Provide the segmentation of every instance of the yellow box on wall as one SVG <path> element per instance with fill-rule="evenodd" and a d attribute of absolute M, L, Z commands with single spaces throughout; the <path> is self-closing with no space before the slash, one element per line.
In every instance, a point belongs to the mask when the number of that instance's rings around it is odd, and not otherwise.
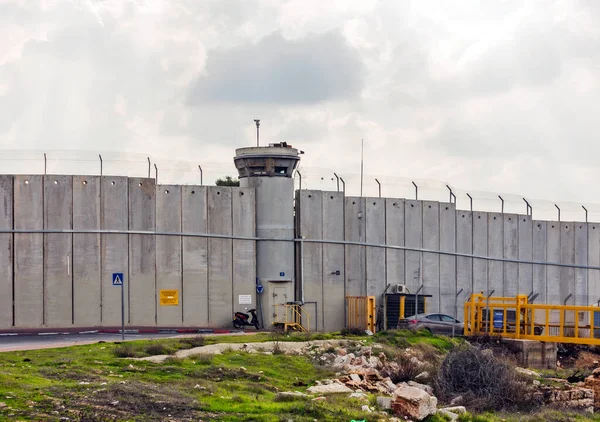
<path fill-rule="evenodd" d="M 178 290 L 160 290 L 160 305 L 163 306 L 176 306 L 179 304 L 178 295 Z"/>

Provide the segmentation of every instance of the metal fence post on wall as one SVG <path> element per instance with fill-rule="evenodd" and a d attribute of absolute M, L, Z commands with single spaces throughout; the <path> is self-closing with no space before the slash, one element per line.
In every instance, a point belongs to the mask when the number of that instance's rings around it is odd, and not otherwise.
<path fill-rule="evenodd" d="M 343 178 L 341 177 L 340 176 L 340 180 L 342 183 L 342 190 L 345 197 L 345 182 Z"/>
<path fill-rule="evenodd" d="M 158 184 L 158 169 L 156 163 L 154 164 L 155 172 L 155 183 Z"/>
<path fill-rule="evenodd" d="M 102 157 L 99 153 L 100 167 L 100 176 L 104 175 L 103 174 L 103 162 Z"/>
<path fill-rule="evenodd" d="M 499 194 L 498 197 L 501 201 L 501 213 L 504 214 L 504 200 Z"/>
<path fill-rule="evenodd" d="M 203 170 L 201 166 L 199 164 L 198 166 L 200 173 L 200 184 L 202 187 L 203 183 Z"/>
<path fill-rule="evenodd" d="M 47 173 L 47 157 L 46 153 L 42 154 L 44 155 L 44 175 L 48 174 Z"/>
<path fill-rule="evenodd" d="M 585 214 L 585 222 L 588 223 L 588 211 L 586 207 L 582 205 L 583 210 L 584 208 Z"/>
<path fill-rule="evenodd" d="M 381 197 L 381 184 L 376 177 L 375 180 L 378 185 L 378 195 L 380 199 Z"/>
<path fill-rule="evenodd" d="M 558 222 L 562 221 L 561 220 L 561 211 L 557 204 L 555 204 L 555 206 L 558 211 Z"/>
<path fill-rule="evenodd" d="M 296 171 L 296 175 L 297 173 L 299 177 L 299 190 L 303 189 L 302 188 L 302 176 L 301 171 L 300 173 L 297 169 Z"/>
<path fill-rule="evenodd" d="M 418 200 L 418 187 L 414 181 L 411 182 L 415 188 L 415 200 Z"/>
<path fill-rule="evenodd" d="M 339 192 L 340 184 L 340 179 L 338 175 L 335 172 L 333 173 L 336 179 L 337 188 L 337 192 Z"/>
<path fill-rule="evenodd" d="M 148 178 L 152 177 L 151 176 L 151 164 L 150 157 L 147 157 L 148 165 Z"/>

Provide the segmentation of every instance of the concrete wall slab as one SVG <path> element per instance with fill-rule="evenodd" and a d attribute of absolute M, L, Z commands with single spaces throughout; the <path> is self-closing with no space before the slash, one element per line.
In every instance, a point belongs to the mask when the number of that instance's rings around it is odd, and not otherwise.
<path fill-rule="evenodd" d="M 532 260 L 533 246 L 532 217 L 525 215 L 518 215 L 518 256 L 519 260 Z M 518 264 L 518 289 L 519 294 L 523 294 L 530 295 L 533 291 L 533 266 L 530 264 Z"/>
<path fill-rule="evenodd" d="M 384 248 L 366 247 L 366 263 L 367 295 L 374 295 L 377 301 L 381 301 L 381 297 L 386 287 L 386 252 Z M 381 198 L 366 198 L 366 243 L 385 244 L 386 237 L 385 200 Z"/>
<path fill-rule="evenodd" d="M 41 327 L 44 322 L 44 263 L 43 253 L 44 241 L 43 234 L 23 234 L 14 234 L 15 241 L 14 246 L 14 286 L 15 306 L 14 310 L 15 324 L 16 328 L 28 328 Z M 18 230 L 42 230 L 44 225 L 43 176 L 23 175 L 16 175 L 14 179 L 14 228 Z"/>
<path fill-rule="evenodd" d="M 115 327 L 121 325 L 121 289 L 125 288 L 125 324 L 129 322 L 129 303 L 128 299 L 129 283 L 129 236 L 125 234 L 101 234 L 101 317 L 102 325 L 106 327 Z M 127 177 L 106 176 L 101 178 L 101 207 L 100 214 L 102 230 L 129 230 L 129 216 L 128 211 L 129 207 L 128 192 L 129 187 Z M 124 287 L 112 286 L 112 273 L 124 273 Z M 150 304 L 154 303 L 153 299 Z"/>
<path fill-rule="evenodd" d="M 95 327 L 101 325 L 101 301 L 102 297 L 101 286 L 101 234 L 85 234 L 73 234 L 73 315 L 74 325 L 81 327 Z M 97 230 L 101 228 L 101 208 L 100 204 L 101 178 L 97 176 L 73 176 L 73 229 Z"/>
<path fill-rule="evenodd" d="M 72 234 L 44 234 L 44 303 L 45 327 L 66 327 L 73 325 L 73 281 L 72 264 L 73 260 L 72 243 Z M 69 176 L 48 175 L 44 177 L 44 225 L 46 229 L 72 229 L 73 177 Z"/>
<path fill-rule="evenodd" d="M 497 213 L 488 213 L 488 252 L 490 257 L 503 258 L 504 254 L 504 237 L 503 233 L 504 229 L 503 218 L 503 214 Z M 489 290 L 486 295 L 494 291 L 493 296 L 502 296 L 504 293 L 504 264 L 499 261 L 488 261 L 488 270 Z"/>
<path fill-rule="evenodd" d="M 251 240 L 233 240 L 233 311 L 239 311 L 246 312 L 250 309 L 257 308 L 256 293 L 256 242 Z M 233 222 L 232 233 L 237 236 L 252 237 L 256 235 L 255 211 L 256 201 L 255 194 L 255 190 L 250 188 L 232 188 L 232 211 Z M 240 296 L 251 296 L 251 304 L 246 304 L 240 303 Z"/>
<path fill-rule="evenodd" d="M 230 327 L 233 316 L 232 255 L 232 239 L 209 238 L 208 243 L 209 257 L 208 287 L 209 297 L 209 324 L 214 327 Z M 208 231 L 212 234 L 232 235 L 232 191 L 230 187 L 214 187 L 210 186 L 207 194 L 208 206 Z"/>
<path fill-rule="evenodd" d="M 457 229 L 456 227 L 457 243 L 457 252 L 468 254 L 473 254 L 473 214 L 469 211 L 457 210 L 456 215 Z M 463 290 L 459 297 L 462 302 L 473 293 L 473 258 L 457 257 L 457 292 Z M 459 308 L 459 316 L 461 314 Z"/>
<path fill-rule="evenodd" d="M 423 236 L 422 238 L 423 228 L 423 205 L 422 201 L 410 200 L 405 200 L 405 247 L 422 248 Z M 411 292 L 417 291 L 421 284 L 422 275 L 421 274 L 421 265 L 422 255 L 420 251 L 405 251 L 405 276 L 406 284 Z"/>
<path fill-rule="evenodd" d="M 587 223 L 574 223 L 575 229 L 575 264 L 580 265 L 588 265 L 588 227 Z M 575 305 L 586 306 L 588 305 L 588 270 L 584 269 L 575 269 Z"/>
<path fill-rule="evenodd" d="M 0 329 L 12 328 L 13 322 L 13 240 L 13 234 L 0 234 L 0 292 L 3 292 L 0 296 Z M 13 229 L 13 176 L 7 175 L 0 175 L 0 229 Z"/>
<path fill-rule="evenodd" d="M 183 324 L 187 326 L 208 326 L 208 239 L 200 237 L 183 237 L 183 282 L 181 298 L 183 310 Z M 207 187 L 203 186 L 188 185 L 182 187 L 182 232 L 207 234 Z"/>
<path fill-rule="evenodd" d="M 346 296 L 362 296 L 366 295 L 365 276 L 365 248 L 361 246 L 345 245 L 345 254 Z M 350 197 L 345 197 L 345 210 L 344 214 L 345 222 L 345 240 L 349 241 L 364 242 L 366 229 L 365 222 L 365 217 L 366 211 L 364 198 Z"/>
<path fill-rule="evenodd" d="M 304 248 L 303 268 L 301 268 L 304 274 L 304 301 L 307 302 L 306 309 L 311 316 L 316 314 L 318 309 L 322 309 L 323 299 L 323 245 L 318 243 L 304 243 L 303 250 Z M 303 190 L 298 192 L 299 196 L 299 201 L 297 204 L 301 216 L 299 230 L 299 235 L 309 239 L 322 239 L 323 225 L 322 208 L 323 192 L 314 190 Z M 311 330 L 323 330 L 323 319 L 321 315 L 321 319 L 316 317 L 311 318 Z M 302 288 L 301 283 L 297 283 L 297 299 L 301 300 Z"/>
<path fill-rule="evenodd" d="M 147 235 L 131 234 L 129 238 L 129 321 L 132 325 L 145 326 L 155 326 L 157 313 L 156 304 L 157 299 L 156 282 L 156 253 L 154 236 Z M 154 231 L 156 226 L 156 187 L 154 179 L 138 178 L 129 178 L 129 230 L 145 230 Z"/>
<path fill-rule="evenodd" d="M 547 249 L 546 258 L 548 262 L 561 263 L 561 233 L 560 222 L 549 221 L 547 224 Z M 547 281 L 546 296 L 548 304 L 561 304 L 561 267 L 551 266 L 546 266 L 546 273 Z"/>
<path fill-rule="evenodd" d="M 386 198 L 386 243 L 389 245 L 404 246 L 404 219 L 405 203 L 404 199 Z M 386 278 L 390 284 L 405 284 L 405 267 L 404 269 L 405 254 L 404 250 L 387 249 L 386 254 L 386 268 L 387 274 Z"/>
<path fill-rule="evenodd" d="M 575 264 L 575 223 L 567 222 L 560 222 L 560 233 L 561 263 L 570 264 Z M 575 268 L 561 267 L 560 270 L 560 300 L 559 304 L 564 304 L 566 299 L 566 304 L 571 305 L 575 304 Z"/>
<path fill-rule="evenodd" d="M 532 234 L 533 235 L 532 246 L 533 251 L 532 258 L 535 261 L 542 262 L 546 262 L 547 244 L 547 226 L 546 221 L 533 221 L 532 225 L 533 229 Z M 546 288 L 546 277 L 547 267 L 544 265 L 533 265 L 533 284 L 532 289 L 534 293 L 538 295 L 534 303 L 542 304 L 547 303 Z"/>
<path fill-rule="evenodd" d="M 481 256 L 488 256 L 488 215 L 484 212 L 473 212 L 473 254 Z M 488 278 L 488 261 L 483 259 L 474 259 L 473 266 L 473 291 L 476 293 L 481 293 L 485 294 L 489 291 Z"/>
<path fill-rule="evenodd" d="M 323 244 L 323 289 L 326 293 L 323 297 L 323 305 L 318 312 L 323 314 L 325 332 L 341 330 L 345 325 L 345 289 L 344 282 L 345 278 L 344 267 L 344 245 Z M 342 192 L 322 192 L 323 214 L 323 238 L 330 240 L 344 240 L 344 197 Z"/>
<path fill-rule="evenodd" d="M 157 236 L 156 238 L 156 286 L 157 291 L 156 298 L 157 320 L 158 326 L 168 327 L 179 326 L 183 323 L 182 300 L 182 236 Z M 156 201 L 156 231 L 181 232 L 181 219 L 182 215 L 181 202 L 181 186 L 175 185 L 157 185 L 155 193 Z M 178 305 L 160 305 L 160 290 L 178 290 Z"/>
<path fill-rule="evenodd" d="M 428 312 L 439 312 L 440 302 L 440 255 L 435 253 L 423 253 L 423 289 L 421 293 L 433 296 L 427 299 L 427 308 Z M 439 202 L 424 201 L 422 205 L 423 213 L 423 247 L 426 249 L 439 250 L 440 246 L 440 225 L 439 210 L 440 206 Z"/>
<path fill-rule="evenodd" d="M 444 313 L 452 315 L 454 311 L 456 284 L 456 257 L 444 255 L 440 257 L 440 311 Z M 456 252 L 456 208 L 455 204 L 447 203 L 440 203 L 440 250 L 451 252 Z M 458 308 L 461 309 L 461 301 L 458 301 Z"/>
<path fill-rule="evenodd" d="M 504 258 L 511 259 L 518 259 L 519 249 L 519 237 L 518 222 L 519 216 L 515 214 L 504 214 Z M 519 279 L 518 272 L 518 264 L 514 263 L 504 263 L 504 296 L 511 297 L 515 296 L 519 293 L 518 288 L 518 283 Z"/>
<path fill-rule="evenodd" d="M 588 226 L 588 265 L 593 266 L 600 266 L 600 224 L 596 223 L 590 223 Z M 600 270 L 589 270 L 588 277 L 588 301 L 587 306 L 595 306 L 599 305 L 600 297 Z"/>

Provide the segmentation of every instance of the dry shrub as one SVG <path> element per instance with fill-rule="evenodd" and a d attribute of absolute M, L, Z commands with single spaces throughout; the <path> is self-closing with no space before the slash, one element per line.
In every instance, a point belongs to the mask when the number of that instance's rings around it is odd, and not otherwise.
<path fill-rule="evenodd" d="M 190 347 L 191 348 L 204 346 L 205 342 L 205 338 L 204 337 L 199 335 L 199 336 L 190 337 L 184 338 L 181 339 L 180 342 Z"/>
<path fill-rule="evenodd" d="M 397 371 L 390 366 L 387 367 L 382 370 L 382 375 L 389 377 L 394 384 L 413 380 L 416 376 L 423 371 L 423 368 L 416 362 L 412 360 L 412 356 L 405 354 L 400 354 L 396 357 L 395 361 L 398 365 Z"/>
<path fill-rule="evenodd" d="M 416 343 L 411 347 L 415 350 L 420 354 L 422 361 L 427 362 L 433 364 L 438 361 L 440 357 L 440 353 L 435 347 L 430 344 L 426 343 Z"/>
<path fill-rule="evenodd" d="M 147 354 L 151 356 L 160 355 L 168 355 L 173 351 L 164 344 L 159 342 L 155 342 L 148 345 L 144 349 Z"/>
<path fill-rule="evenodd" d="M 121 358 L 125 358 L 136 357 L 137 355 L 137 350 L 130 344 L 126 343 L 124 344 L 120 344 L 116 346 L 113 350 L 113 354 L 117 357 Z"/>
<path fill-rule="evenodd" d="M 464 346 L 451 351 L 446 357 L 440 366 L 435 384 L 436 395 L 443 401 L 448 401 L 457 396 L 462 396 L 465 402 L 470 403 L 469 408 L 478 411 L 487 410 L 528 410 L 536 405 L 532 402 L 522 375 L 516 372 L 513 365 L 509 361 L 495 357 L 492 351 L 469 346 Z"/>

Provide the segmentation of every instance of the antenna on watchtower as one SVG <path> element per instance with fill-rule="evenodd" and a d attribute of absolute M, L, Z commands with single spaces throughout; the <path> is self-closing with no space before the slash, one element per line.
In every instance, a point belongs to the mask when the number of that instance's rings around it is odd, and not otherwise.
<path fill-rule="evenodd" d="M 257 134 L 257 148 L 259 145 L 259 133 L 260 119 L 254 119 L 255 124 L 256 122 Z"/>

